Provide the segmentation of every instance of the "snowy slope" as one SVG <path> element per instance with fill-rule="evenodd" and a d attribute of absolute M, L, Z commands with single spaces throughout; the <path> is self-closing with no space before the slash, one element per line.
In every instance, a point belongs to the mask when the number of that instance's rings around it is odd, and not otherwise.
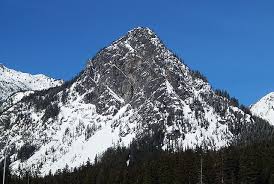
<path fill-rule="evenodd" d="M 75 79 L 60 86 L 44 91 L 38 91 L 27 95 L 16 103 L 8 107 L 0 116 L 4 122 L 0 127 L 0 153 L 3 154 L 4 142 L 10 139 L 11 157 L 12 162 L 11 167 L 14 173 L 19 174 L 27 170 L 43 175 L 64 168 L 67 163 L 71 167 L 78 167 L 89 159 L 93 161 L 96 155 L 100 154 L 108 148 L 117 144 L 128 146 L 132 140 L 151 140 L 151 143 L 165 149 L 177 149 L 194 148 L 198 146 L 209 149 L 217 149 L 229 145 L 240 137 L 244 127 L 255 123 L 250 114 L 247 114 L 237 107 L 232 106 L 229 99 L 216 94 L 207 81 L 189 68 L 174 54 L 168 50 L 156 34 L 148 28 L 135 28 L 109 46 L 103 49 L 87 63 L 86 67 Z M 26 157 L 19 156 L 23 152 Z"/>
<path fill-rule="evenodd" d="M 60 85 L 63 83 L 62 81 L 53 79 L 41 74 L 36 75 L 32 75 L 27 73 L 24 73 L 10 69 L 1 64 L 0 65 L 0 102 L 4 100 L 14 93 L 21 91 L 37 90 L 41 90 L 46 89 Z"/>
<path fill-rule="evenodd" d="M 268 121 L 271 125 L 274 125 L 274 92 L 272 92 L 265 96 L 255 104 L 253 106 L 252 104 L 251 110 L 253 114 Z"/>

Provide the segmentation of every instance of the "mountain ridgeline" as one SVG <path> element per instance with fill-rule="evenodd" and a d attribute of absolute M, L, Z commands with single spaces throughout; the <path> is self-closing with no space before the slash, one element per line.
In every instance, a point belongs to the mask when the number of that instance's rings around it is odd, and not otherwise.
<path fill-rule="evenodd" d="M 59 86 L 64 82 L 62 81 L 53 79 L 41 74 L 33 75 L 26 73 L 16 71 L 8 68 L 2 64 L 0 64 L 0 103 L 4 101 L 9 97 L 14 94 L 18 92 L 29 91 L 41 90 L 46 89 L 53 87 Z"/>
<path fill-rule="evenodd" d="M 274 129 L 267 122 L 257 117 L 252 116 L 247 108 L 239 106 L 239 102 L 223 91 L 213 90 L 206 78 L 199 72 L 189 69 L 178 56 L 168 50 L 154 32 L 147 28 L 135 28 L 109 46 L 103 49 L 88 61 L 86 68 L 74 79 L 57 87 L 26 94 L 21 100 L 9 106 L 2 105 L 4 110 L 0 116 L 3 123 L 0 127 L 0 152 L 3 156 L 6 141 L 10 139 L 9 146 L 12 172 L 19 175 L 30 170 L 39 175 L 44 175 L 65 168 L 68 163 L 70 167 L 78 167 L 89 160 L 94 160 L 98 154 L 105 152 L 108 148 L 119 145 L 127 146 L 136 141 L 146 141 L 153 147 L 163 150 L 182 150 L 200 148 L 207 150 L 217 150 L 230 145 L 247 144 L 251 142 L 272 139 Z"/>

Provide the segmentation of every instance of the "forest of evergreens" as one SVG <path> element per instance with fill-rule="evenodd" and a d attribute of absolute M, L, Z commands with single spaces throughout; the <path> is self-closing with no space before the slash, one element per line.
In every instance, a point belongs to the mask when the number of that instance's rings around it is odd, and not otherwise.
<path fill-rule="evenodd" d="M 25 184 L 29 183 L 36 184 L 124 184 L 194 184 L 201 183 L 201 175 L 203 184 L 269 184 L 273 183 L 274 171 L 274 141 L 268 142 L 253 143 L 252 145 L 238 146 L 232 146 L 216 151 L 212 150 L 202 151 L 199 149 L 174 152 L 168 150 L 164 151 L 156 147 L 152 147 L 146 144 L 133 143 L 130 148 L 118 147 L 109 149 L 103 154 L 97 157 L 94 161 L 85 163 L 82 167 L 73 169 L 68 166 L 64 169 L 53 173 L 43 178 L 35 176 L 35 173 L 31 176 L 27 173 L 21 177 L 12 176 L 8 174 L 6 183 L 13 184 Z"/>

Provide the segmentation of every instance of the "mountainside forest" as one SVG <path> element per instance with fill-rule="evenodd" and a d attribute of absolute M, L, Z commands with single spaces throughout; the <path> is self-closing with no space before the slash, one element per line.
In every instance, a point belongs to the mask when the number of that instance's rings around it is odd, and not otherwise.
<path fill-rule="evenodd" d="M 59 170 L 55 173 L 51 173 L 44 177 L 40 177 L 26 173 L 22 177 L 7 175 L 9 184 L 69 184 L 67 183 L 76 184 L 194 184 L 201 183 L 201 178 L 203 184 L 269 184 L 273 183 L 274 171 L 274 140 L 245 145 L 231 146 L 217 151 L 213 150 L 202 150 L 198 148 L 175 152 L 171 150 L 163 150 L 156 146 L 151 146 L 152 139 L 144 139 L 143 141 L 133 142 L 129 148 L 121 147 L 110 148 L 101 155 L 98 155 L 94 161 L 85 163 L 79 168 L 72 168 L 68 165 L 63 170 Z"/>

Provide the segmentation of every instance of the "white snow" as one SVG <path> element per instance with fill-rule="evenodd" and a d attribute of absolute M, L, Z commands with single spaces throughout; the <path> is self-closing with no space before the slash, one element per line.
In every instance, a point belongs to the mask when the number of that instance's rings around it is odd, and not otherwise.
<path fill-rule="evenodd" d="M 251 112 L 255 115 L 266 120 L 272 125 L 274 125 L 274 92 L 272 92 L 265 96 L 255 104 L 251 106 Z"/>
<path fill-rule="evenodd" d="M 170 94 L 174 93 L 174 91 L 172 85 L 168 82 L 170 81 L 166 80 L 166 85 L 168 93 Z"/>
<path fill-rule="evenodd" d="M 113 89 L 112 91 L 107 85 L 107 88 L 112 96 L 117 100 L 121 102 L 122 103 L 124 103 L 125 102 L 123 98 L 119 97 L 114 91 L 113 93 Z"/>
<path fill-rule="evenodd" d="M 122 136 L 120 135 L 125 127 L 132 128 L 133 124 L 128 124 L 129 118 L 133 116 L 133 113 L 129 104 L 125 105 L 117 112 L 115 116 L 103 116 L 96 113 L 96 107 L 91 104 L 86 104 L 82 102 L 83 96 L 77 96 L 76 99 L 72 99 L 67 105 L 61 107 L 61 111 L 57 120 L 50 124 L 49 122 L 47 132 L 40 132 L 49 136 L 49 142 L 45 144 L 42 144 L 38 151 L 26 161 L 21 163 L 22 162 L 17 161 L 11 164 L 14 173 L 19 174 L 18 167 L 34 171 L 38 170 L 38 165 L 39 167 L 40 175 L 47 175 L 50 171 L 54 173 L 59 169 L 65 168 L 67 164 L 72 168 L 85 164 L 89 160 L 94 161 L 95 157 L 101 154 L 109 148 L 118 145 L 128 146 L 136 134 L 132 133 Z M 87 138 L 86 134 L 88 129 L 94 126 L 96 130 Z M 31 116 L 35 120 L 40 121 L 41 117 L 37 116 Z M 37 131 L 35 137 L 36 139 L 41 137 Z M 120 122 L 118 126 L 122 128 L 115 128 L 117 122 Z M 15 141 L 21 138 L 18 137 Z M 39 141 L 36 142 L 40 145 Z"/>
<path fill-rule="evenodd" d="M 125 43 L 126 48 L 129 49 L 130 52 L 134 52 L 134 50 L 131 46 L 127 40 Z"/>
<path fill-rule="evenodd" d="M 3 65 L 0 65 L 0 101 L 5 99 L 7 98 L 14 93 L 21 91 L 26 91 L 41 90 L 46 89 L 60 85 L 64 82 L 62 81 L 53 79 L 41 74 L 35 75 L 33 75 L 13 70 L 8 68 Z"/>

